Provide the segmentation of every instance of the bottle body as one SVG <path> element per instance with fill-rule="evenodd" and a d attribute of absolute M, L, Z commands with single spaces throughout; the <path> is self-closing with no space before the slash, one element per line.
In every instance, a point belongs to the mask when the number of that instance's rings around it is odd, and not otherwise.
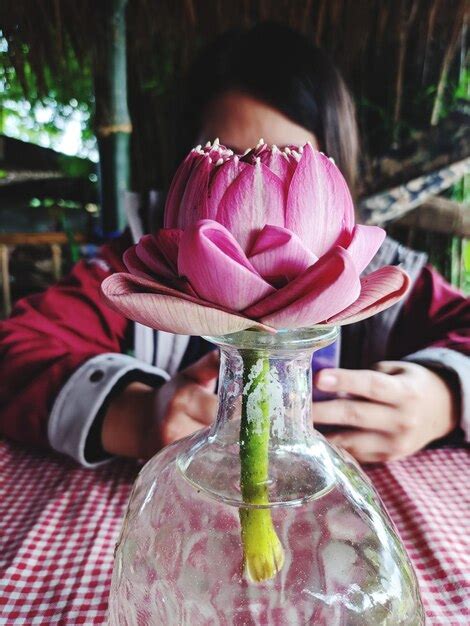
<path fill-rule="evenodd" d="M 143 468 L 134 488 L 117 550 L 110 602 L 110 623 L 114 626 L 140 625 L 203 626 L 236 625 L 302 626 L 307 624 L 348 626 L 425 624 L 415 576 L 403 546 L 371 483 L 352 459 L 334 448 L 311 426 L 311 351 L 333 338 L 320 330 L 313 340 L 284 337 L 267 347 L 257 338 L 231 338 L 229 347 L 219 340 L 222 351 L 218 423 L 161 451 Z M 262 544 L 269 525 L 283 554 L 270 574 L 255 581 L 247 569 L 247 547 L 252 531 Z M 261 438 L 260 454 L 263 479 L 254 483 L 244 478 L 244 465 L 254 462 L 244 449 L 244 436 Z M 269 437 L 264 437 L 264 415 L 269 417 Z M 263 414 L 258 407 L 269 406 Z"/>

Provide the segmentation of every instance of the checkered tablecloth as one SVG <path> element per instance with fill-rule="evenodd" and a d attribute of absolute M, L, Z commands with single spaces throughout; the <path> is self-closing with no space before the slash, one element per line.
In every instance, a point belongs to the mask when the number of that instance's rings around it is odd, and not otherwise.
<path fill-rule="evenodd" d="M 0 625 L 46 625 L 105 624 L 114 546 L 132 483 L 138 470 L 137 464 L 116 461 L 92 471 L 83 469 L 65 459 L 31 452 L 6 442 L 0 442 Z M 470 545 L 469 456 L 464 449 L 439 449 L 420 453 L 407 460 L 373 468 L 368 471 L 401 534 L 418 574 L 427 615 L 427 624 L 447 626 L 470 625 Z"/>

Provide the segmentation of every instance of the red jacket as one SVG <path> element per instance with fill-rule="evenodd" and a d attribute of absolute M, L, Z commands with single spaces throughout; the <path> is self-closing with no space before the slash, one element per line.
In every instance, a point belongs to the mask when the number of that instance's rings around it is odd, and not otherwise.
<path fill-rule="evenodd" d="M 100 258 L 96 260 L 79 262 L 64 280 L 42 293 L 20 300 L 16 305 L 10 318 L 0 323 L 0 433 L 16 440 L 35 445 L 48 446 L 47 424 L 51 408 L 60 390 L 73 373 L 87 360 L 104 353 L 124 353 L 131 348 L 133 325 L 106 305 L 101 296 L 100 284 L 110 272 L 122 269 L 121 254 L 124 240 L 102 248 Z M 393 329 L 386 353 L 387 359 L 399 359 L 425 348 L 434 347 L 446 348 L 468 356 L 470 352 L 470 301 L 448 284 L 431 266 L 425 266 L 421 271 Z"/>

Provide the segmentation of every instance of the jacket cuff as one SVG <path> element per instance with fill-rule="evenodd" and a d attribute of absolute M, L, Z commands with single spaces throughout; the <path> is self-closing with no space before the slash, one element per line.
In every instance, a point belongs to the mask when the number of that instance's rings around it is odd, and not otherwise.
<path fill-rule="evenodd" d="M 461 427 L 464 432 L 466 441 L 470 443 L 470 357 L 448 348 L 430 347 L 419 351 L 403 358 L 402 360 L 414 362 L 437 370 L 442 369 L 453 373 L 458 382 L 460 391 Z"/>
<path fill-rule="evenodd" d="M 54 450 L 71 457 L 85 467 L 96 467 L 107 460 L 94 463 L 88 461 L 85 456 L 85 449 L 87 437 L 94 422 L 107 398 L 122 378 L 131 372 L 136 372 L 135 380 L 139 380 L 139 373 L 146 382 L 151 378 L 156 386 L 170 379 L 164 370 L 160 369 L 129 356 L 115 353 L 108 353 L 99 355 L 88 360 L 76 370 L 61 389 L 53 405 L 48 422 L 48 438 L 51 446 Z"/>

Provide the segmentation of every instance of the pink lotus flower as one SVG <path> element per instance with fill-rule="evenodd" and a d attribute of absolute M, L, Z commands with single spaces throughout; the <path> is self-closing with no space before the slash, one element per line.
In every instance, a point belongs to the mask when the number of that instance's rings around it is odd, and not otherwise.
<path fill-rule="evenodd" d="M 147 235 L 125 253 L 124 262 L 129 272 L 115 274 L 104 281 L 103 291 L 109 303 L 129 318 L 155 328 L 175 333 L 198 335 L 226 334 L 253 327 L 266 330 L 304 327 L 320 324 L 348 324 L 368 317 L 396 303 L 408 290 L 409 278 L 400 268 L 387 266 L 361 278 L 362 273 L 376 253 L 385 236 L 384 230 L 374 226 L 355 225 L 353 202 L 345 181 L 333 162 L 310 145 L 281 149 L 261 143 L 242 157 L 216 143 L 193 149 L 177 171 L 169 192 L 165 209 L 164 227 L 154 235 Z"/>

